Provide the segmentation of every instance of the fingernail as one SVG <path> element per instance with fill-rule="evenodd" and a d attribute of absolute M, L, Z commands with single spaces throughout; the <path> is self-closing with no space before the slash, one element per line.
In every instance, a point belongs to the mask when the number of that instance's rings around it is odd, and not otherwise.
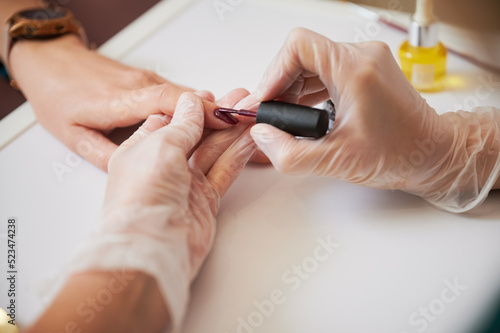
<path fill-rule="evenodd" d="M 219 119 L 231 125 L 235 125 L 239 123 L 238 119 L 233 116 L 232 114 L 223 112 L 220 112 L 218 108 L 214 111 L 214 115 Z"/>

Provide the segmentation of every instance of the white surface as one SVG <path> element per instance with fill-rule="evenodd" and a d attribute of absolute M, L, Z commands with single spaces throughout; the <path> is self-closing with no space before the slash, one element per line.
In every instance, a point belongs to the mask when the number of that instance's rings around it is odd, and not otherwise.
<path fill-rule="evenodd" d="M 32 108 L 31 108 L 27 102 L 25 102 L 5 117 L 0 120 L 0 150 L 4 147 L 30 127 L 36 123 L 36 118 Z"/>
<path fill-rule="evenodd" d="M 435 301 L 446 287 L 444 280 L 457 280 L 468 287 L 431 322 L 426 332 L 467 332 L 500 290 L 500 221 L 500 195 L 494 192 L 475 214 L 455 215 L 435 210 L 418 198 L 399 192 L 373 190 L 329 179 L 282 176 L 269 167 L 250 166 L 246 169 L 223 201 L 218 220 L 218 231 L 214 248 L 192 290 L 192 300 L 183 332 L 229 333 L 238 332 L 238 317 L 256 316 L 254 303 L 269 299 L 271 292 L 277 288 L 284 293 L 284 301 L 255 328 L 239 332 L 416 332 L 420 326 L 411 326 L 408 320 L 411 314 Z M 296 26 L 306 26 L 339 41 L 352 41 L 360 32 L 377 31 L 371 38 L 385 40 L 395 52 L 405 35 L 381 25 L 373 31 L 374 23 L 358 16 L 345 4 L 333 3 L 259 2 L 243 1 L 220 20 L 214 9 L 212 0 L 201 0 L 124 57 L 126 63 L 153 69 L 175 81 L 199 88 L 211 89 L 219 96 L 236 87 L 254 88 L 266 67 L 283 42 L 289 30 Z M 65 260 L 69 260 L 76 243 L 88 233 L 98 212 L 107 176 L 84 161 L 59 180 L 52 167 L 58 163 L 67 163 L 68 151 L 37 124 L 0 152 L 0 220 L 13 216 L 19 219 L 20 300 L 19 322 L 28 324 L 43 307 L 33 288 L 41 277 L 57 271 Z M 449 70 L 471 79 L 467 89 L 425 96 L 440 111 L 458 109 L 460 104 L 500 104 L 497 85 L 487 97 L 478 78 L 488 75 L 459 59 L 450 57 Z M 340 246 L 292 292 L 289 271 L 293 265 L 311 264 L 319 238 L 330 238 Z M 5 252 L 2 244 L 0 267 L 4 273 Z M 4 304 L 5 294 L 0 294 L 0 307 Z"/>

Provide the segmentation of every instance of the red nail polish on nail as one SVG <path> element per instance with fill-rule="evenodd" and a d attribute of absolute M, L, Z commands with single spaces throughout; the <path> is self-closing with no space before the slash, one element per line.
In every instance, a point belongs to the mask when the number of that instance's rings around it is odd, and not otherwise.
<path fill-rule="evenodd" d="M 217 109 L 214 111 L 214 115 L 219 119 L 231 125 L 235 125 L 239 123 L 238 119 L 234 117 L 231 113 L 222 112 L 221 109 Z"/>

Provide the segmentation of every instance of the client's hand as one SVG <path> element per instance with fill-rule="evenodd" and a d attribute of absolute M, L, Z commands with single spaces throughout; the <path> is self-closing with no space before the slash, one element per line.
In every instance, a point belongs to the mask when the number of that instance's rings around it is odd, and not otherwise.
<path fill-rule="evenodd" d="M 117 127 L 125 127 L 138 123 L 152 114 L 161 113 L 172 115 L 179 95 L 190 90 L 170 82 L 150 71 L 127 66 L 87 49 L 75 35 L 67 35 L 51 40 L 42 41 L 36 40 L 25 40 L 17 42 L 11 51 L 10 60 L 13 77 L 32 106 L 39 122 L 68 147 L 101 169 L 106 170 L 109 158 L 117 146 L 104 135 Z M 215 104 L 205 101 L 205 127 L 221 129 L 231 126 L 214 117 Z"/>

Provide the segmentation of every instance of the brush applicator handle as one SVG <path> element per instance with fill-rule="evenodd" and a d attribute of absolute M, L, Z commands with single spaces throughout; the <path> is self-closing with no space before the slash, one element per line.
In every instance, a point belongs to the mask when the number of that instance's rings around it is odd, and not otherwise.
<path fill-rule="evenodd" d="M 276 101 L 270 101 L 266 102 L 262 102 L 258 108 L 256 122 L 269 124 L 295 136 L 315 138 L 316 139 L 320 138 L 327 133 L 329 125 L 329 117 L 327 111 L 310 107 L 282 102 Z"/>

